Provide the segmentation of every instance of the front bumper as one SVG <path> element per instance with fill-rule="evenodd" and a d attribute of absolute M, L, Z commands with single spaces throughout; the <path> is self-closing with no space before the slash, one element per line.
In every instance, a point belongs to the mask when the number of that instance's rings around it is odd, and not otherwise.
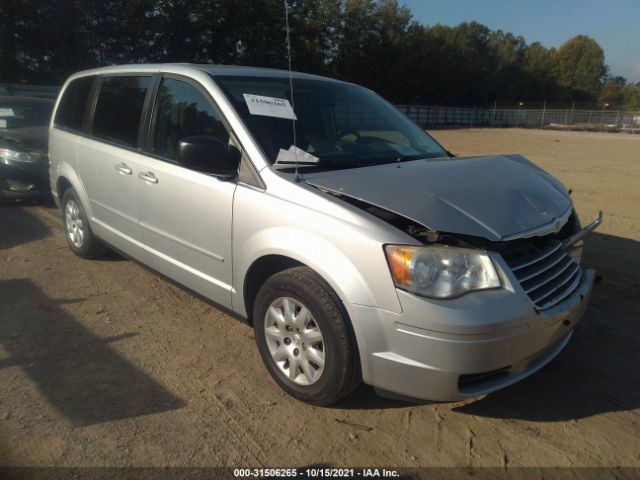
<path fill-rule="evenodd" d="M 594 270 L 585 270 L 579 286 L 566 300 L 549 310 L 537 312 L 526 295 L 508 289 L 470 293 L 455 300 L 436 301 L 423 299 L 401 291 L 397 291 L 404 311 L 399 314 L 372 307 L 351 304 L 349 309 L 360 349 L 364 382 L 384 391 L 415 398 L 442 401 L 454 401 L 491 392 L 521 380 L 544 366 L 556 356 L 568 342 L 577 323 L 583 315 L 591 295 L 595 274 Z"/>
<path fill-rule="evenodd" d="M 48 172 L 48 164 L 46 159 L 32 163 L 6 161 L 5 159 L 0 159 L 0 189 L 4 197 L 10 199 L 19 199 L 40 198 L 49 194 L 50 190 Z"/>

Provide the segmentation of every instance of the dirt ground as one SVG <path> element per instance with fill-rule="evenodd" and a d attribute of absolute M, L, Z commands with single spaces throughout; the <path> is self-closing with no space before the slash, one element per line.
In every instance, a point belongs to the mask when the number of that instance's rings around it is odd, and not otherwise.
<path fill-rule="evenodd" d="M 588 240 L 584 261 L 603 276 L 586 315 L 565 351 L 544 369 L 523 382 L 489 396 L 456 403 L 412 404 L 380 398 L 367 386 L 334 408 L 313 408 L 284 395 L 267 374 L 256 351 L 252 329 L 135 264 L 114 254 L 101 261 L 82 261 L 68 250 L 56 208 L 37 204 L 0 208 L 0 466 L 298 466 L 321 463 L 334 466 L 602 466 L 640 466 L 640 175 L 640 136 L 521 130 L 436 130 L 432 134 L 455 154 L 521 153 L 558 177 L 571 190 L 583 223 L 603 209 L 606 223 Z"/>

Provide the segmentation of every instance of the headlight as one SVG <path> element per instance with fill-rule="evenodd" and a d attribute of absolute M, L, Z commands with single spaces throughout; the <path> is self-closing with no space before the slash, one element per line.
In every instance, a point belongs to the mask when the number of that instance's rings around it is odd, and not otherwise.
<path fill-rule="evenodd" d="M 8 149 L 4 148 L 0 148 L 0 160 L 5 160 L 4 164 L 7 161 L 32 162 L 37 161 L 37 157 L 35 157 L 27 153 Z"/>
<path fill-rule="evenodd" d="M 435 298 L 450 298 L 459 296 L 469 291 L 496 288 L 502 285 L 491 260 L 488 255 L 478 251 L 449 247 L 386 245 L 385 252 L 395 285 L 400 288 L 419 295 Z"/>

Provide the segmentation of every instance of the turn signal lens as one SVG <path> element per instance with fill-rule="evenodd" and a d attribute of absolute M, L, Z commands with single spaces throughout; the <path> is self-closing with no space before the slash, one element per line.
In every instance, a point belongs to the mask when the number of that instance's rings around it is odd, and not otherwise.
<path fill-rule="evenodd" d="M 396 285 L 401 286 L 409 286 L 412 282 L 409 274 L 411 258 L 412 258 L 416 250 L 409 247 L 403 247 L 399 246 L 387 245 L 385 248 L 390 268 Z"/>

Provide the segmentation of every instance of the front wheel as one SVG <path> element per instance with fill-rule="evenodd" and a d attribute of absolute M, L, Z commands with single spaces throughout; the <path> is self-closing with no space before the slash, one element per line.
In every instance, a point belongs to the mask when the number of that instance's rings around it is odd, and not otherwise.
<path fill-rule="evenodd" d="M 90 259 L 99 257 L 105 254 L 109 249 L 95 237 L 91 229 L 88 219 L 76 192 L 73 188 L 69 188 L 65 192 L 61 203 L 62 217 L 65 233 L 70 249 L 81 258 Z"/>
<path fill-rule="evenodd" d="M 362 382 L 357 349 L 344 307 L 335 293 L 317 274 L 307 267 L 296 267 L 276 274 L 268 279 L 258 292 L 254 309 L 254 328 L 257 345 L 266 368 L 281 388 L 294 397 L 314 405 L 329 405 L 336 402 L 353 391 Z"/>

